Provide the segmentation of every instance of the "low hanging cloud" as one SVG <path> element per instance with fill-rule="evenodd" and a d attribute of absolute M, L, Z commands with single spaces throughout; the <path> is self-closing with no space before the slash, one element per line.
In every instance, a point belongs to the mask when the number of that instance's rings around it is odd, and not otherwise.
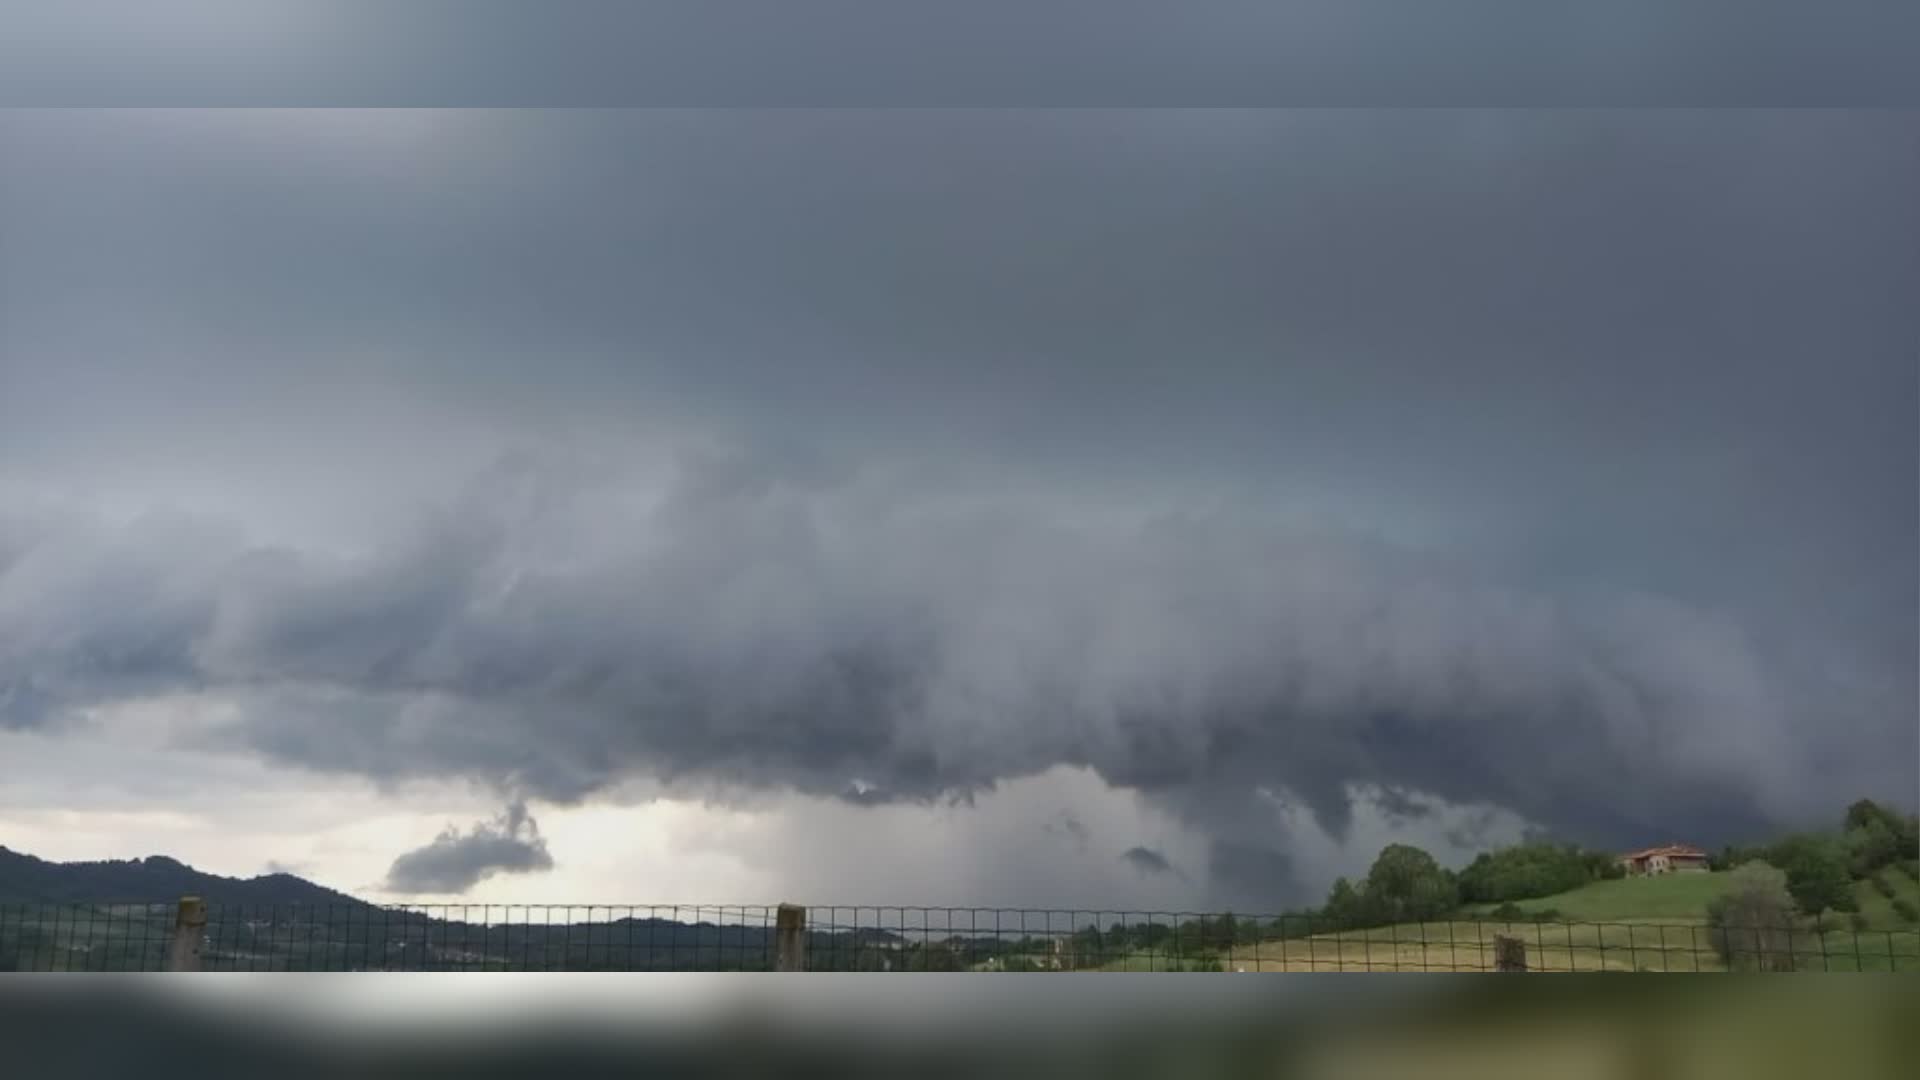
<path fill-rule="evenodd" d="M 196 694 L 225 720 L 179 734 L 192 745 L 383 782 L 454 778 L 561 804 L 649 784 L 684 796 L 792 791 L 861 806 L 953 800 L 1062 767 L 1084 770 L 1208 839 L 1179 861 L 1197 878 L 1271 901 L 1303 872 L 1283 810 L 1353 833 L 1353 786 L 1370 786 L 1396 829 L 1440 828 L 1440 806 L 1487 806 L 1589 844 L 1739 840 L 1868 795 L 1910 799 L 1915 783 L 1915 338 L 1920 162 L 1903 119 L 1831 113 L 1529 116 L 1044 114 L 856 115 L 789 117 L 652 115 L 30 115 L 0 117 L 0 671 L 0 727 L 57 734 L 103 704 Z"/>
<path fill-rule="evenodd" d="M 1169 860 L 1159 852 L 1145 847 L 1135 846 L 1124 852 L 1121 858 L 1141 873 L 1154 876 L 1179 873 Z"/>
<path fill-rule="evenodd" d="M 1214 873 L 1271 894 L 1289 874 L 1268 792 L 1284 792 L 1336 833 L 1346 826 L 1354 783 L 1503 808 L 1565 833 L 1610 843 L 1682 822 L 1716 836 L 1816 812 L 1872 780 L 1881 743 L 1837 747 L 1796 722 L 1796 687 L 1734 620 L 1669 599 L 1636 591 L 1547 587 L 1484 566 L 1362 535 L 1290 529 L 1234 513 L 1077 516 L 1007 494 L 905 485 L 883 471 L 804 468 L 743 452 L 719 462 L 691 459 L 644 513 L 621 520 L 609 508 L 634 502 L 616 486 L 515 461 L 480 476 L 408 541 L 349 561 L 206 541 L 219 531 L 150 522 L 28 546 L 5 572 L 27 576 L 42 559 L 67 568 L 39 597 L 59 619 L 13 625 L 15 686 L 61 711 L 99 696 L 169 684 L 232 697 L 234 721 L 205 740 L 311 768 L 373 776 L 474 778 L 550 800 L 576 801 L 631 778 L 842 796 L 856 783 L 862 803 L 948 798 L 1061 765 L 1089 767 L 1110 784 L 1138 791 L 1217 842 Z M 499 824 L 445 837 L 395 863 L 395 889 L 465 889 L 487 870 L 542 869 L 549 861 L 522 810 Z M 597 520 L 629 541 L 582 553 L 573 541 L 580 522 Z M 1826 768 L 1818 783 L 1795 765 L 1818 747 Z M 132 583 L 110 596 L 89 591 L 93 580 Z M 1834 696 L 1828 712 L 1864 703 Z"/>
<path fill-rule="evenodd" d="M 513 802 L 494 821 L 477 823 L 464 833 L 450 826 L 427 845 L 396 857 L 388 872 L 384 886 L 389 892 L 413 894 L 458 894 L 497 874 L 523 874 L 551 870 L 555 864 L 535 822 L 522 802 Z"/>

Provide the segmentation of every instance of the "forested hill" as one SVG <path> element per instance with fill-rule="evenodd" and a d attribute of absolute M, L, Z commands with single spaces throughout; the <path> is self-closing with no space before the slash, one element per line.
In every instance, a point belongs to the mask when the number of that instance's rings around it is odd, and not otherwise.
<path fill-rule="evenodd" d="M 243 879 L 205 873 L 163 855 L 140 859 L 81 862 L 51 862 L 0 845 L 0 903 L 41 902 L 45 903 L 88 902 L 172 902 L 184 895 L 196 895 L 213 904 L 309 904 L 360 905 L 364 901 L 284 872 Z"/>

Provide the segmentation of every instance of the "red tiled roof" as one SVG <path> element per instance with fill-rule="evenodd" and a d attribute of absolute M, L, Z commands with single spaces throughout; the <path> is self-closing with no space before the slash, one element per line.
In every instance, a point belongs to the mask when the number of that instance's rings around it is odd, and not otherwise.
<path fill-rule="evenodd" d="M 1704 850 L 1687 845 L 1671 844 L 1624 854 L 1619 858 L 1637 860 L 1659 855 L 1670 857 L 1697 858 L 1704 858 L 1708 855 Z"/>

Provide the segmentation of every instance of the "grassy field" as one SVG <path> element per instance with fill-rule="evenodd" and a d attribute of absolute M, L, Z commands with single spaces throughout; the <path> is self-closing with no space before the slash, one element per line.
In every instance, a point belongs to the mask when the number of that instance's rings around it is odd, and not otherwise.
<path fill-rule="evenodd" d="M 1703 918 L 1706 905 L 1725 889 L 1727 874 L 1683 873 L 1599 881 L 1565 893 L 1515 903 L 1526 912 L 1556 911 L 1566 921 L 1594 921 L 1599 922 L 1660 920 L 1697 921 Z M 1475 905 L 1476 912 L 1484 912 L 1496 905 Z"/>
<path fill-rule="evenodd" d="M 1554 911 L 1563 921 L 1626 922 L 1672 921 L 1697 922 L 1703 918 L 1706 904 L 1725 889 L 1728 875 L 1716 874 L 1673 874 L 1595 882 L 1575 890 L 1552 896 L 1516 902 L 1516 906 L 1526 912 Z M 1899 917 L 1892 907 L 1892 902 L 1865 880 L 1853 883 L 1862 914 L 1867 916 L 1870 928 L 1877 931 L 1909 931 L 1917 928 Z M 1920 885 L 1895 868 L 1883 872 L 1898 896 L 1920 905 Z M 1483 914 L 1496 905 L 1482 904 L 1467 909 L 1474 914 Z M 1846 925 L 1846 916 L 1829 916 L 1830 921 Z"/>
<path fill-rule="evenodd" d="M 1526 941 L 1529 967 L 1541 971 L 1690 971 L 1723 970 L 1701 926 L 1626 923 L 1600 926 L 1577 926 L 1456 921 L 1407 924 L 1281 941 L 1265 941 L 1237 946 L 1220 956 L 1223 970 L 1231 972 L 1332 971 L 1459 971 L 1493 970 L 1493 938 L 1504 933 Z M 1132 956 L 1098 968 L 1105 971 L 1168 971 L 1173 960 L 1157 956 Z M 1908 946 L 1920 963 L 1920 941 Z M 1811 938 L 1799 947 L 1817 952 Z"/>
<path fill-rule="evenodd" d="M 1464 920 L 1412 924 L 1239 945 L 1219 958 L 1225 971 L 1473 971 L 1493 968 L 1492 943 L 1496 935 L 1516 936 L 1526 942 L 1529 968 L 1542 971 L 1725 971 L 1713 949 L 1704 922 L 1705 905 L 1727 886 L 1723 874 L 1678 874 L 1598 882 L 1563 894 L 1517 903 L 1524 912 L 1555 911 L 1557 922 L 1505 924 L 1485 919 L 1486 904 L 1469 910 Z M 1847 916 L 1827 915 L 1820 928 L 1795 933 L 1788 945 L 1806 968 L 1817 970 L 1920 971 L 1920 927 L 1902 920 L 1870 882 L 1858 882 L 1856 890 L 1869 930 L 1856 932 Z M 1165 956 L 1140 954 L 1098 967 L 1107 971 L 1169 971 L 1177 961 Z M 1920 904 L 1920 885 L 1895 869 L 1886 875 L 1899 895 Z"/>
<path fill-rule="evenodd" d="M 1900 930 L 1913 928 L 1914 924 L 1905 922 L 1892 908 L 1892 900 L 1884 896 L 1868 881 L 1855 882 L 1855 889 L 1862 914 L 1866 916 L 1872 929 Z M 1897 869 L 1887 869 L 1882 875 L 1894 888 L 1896 898 L 1903 898 L 1920 907 L 1920 884 Z"/>
<path fill-rule="evenodd" d="M 1547 972 L 1710 972 L 1727 970 L 1714 951 L 1704 925 L 1628 921 L 1601 925 L 1513 924 L 1470 922 L 1411 924 L 1283 941 L 1264 941 L 1236 946 L 1219 957 L 1224 972 L 1344 971 L 1492 971 L 1494 936 L 1507 934 L 1525 941 L 1529 970 Z M 1856 933 L 1850 930 L 1832 930 L 1820 935 L 1811 931 L 1794 935 L 1789 947 L 1806 970 L 1920 971 L 1920 931 Z M 1181 971 L 1192 962 L 1143 953 L 1094 967 L 1098 971 Z"/>

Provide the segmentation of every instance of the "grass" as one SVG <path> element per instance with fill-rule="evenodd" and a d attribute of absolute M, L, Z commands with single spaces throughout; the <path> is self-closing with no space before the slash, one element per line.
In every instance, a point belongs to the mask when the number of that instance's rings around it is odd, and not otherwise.
<path fill-rule="evenodd" d="M 1648 970 L 1659 971 L 1723 970 L 1701 927 L 1636 925 L 1580 926 L 1517 924 L 1510 927 L 1490 922 L 1432 922 L 1237 945 L 1221 957 L 1223 971 L 1232 972 L 1334 971 L 1492 971 L 1494 936 L 1507 933 L 1526 941 L 1529 968 L 1540 971 L 1583 972 Z M 1132 955 L 1098 967 L 1099 971 L 1167 971 L 1175 961 L 1161 955 Z"/>
<path fill-rule="evenodd" d="M 1893 900 L 1882 895 L 1869 880 L 1854 882 L 1856 898 L 1862 914 L 1866 916 L 1871 930 L 1897 930 L 1916 929 L 1915 924 L 1907 922 L 1892 909 Z M 1897 869 L 1888 868 L 1880 875 L 1894 887 L 1896 898 L 1903 898 L 1920 907 L 1920 885 Z"/>
<path fill-rule="evenodd" d="M 1602 922 L 1667 920 L 1692 922 L 1702 920 L 1707 903 L 1725 890 L 1728 875 L 1713 873 L 1673 873 L 1593 882 L 1565 893 L 1517 902 L 1516 906 L 1526 912 L 1557 911 L 1564 920 Z M 1497 905 L 1476 905 L 1473 910 L 1481 913 Z"/>
<path fill-rule="evenodd" d="M 1624 924 L 1607 925 L 1513 924 L 1455 921 L 1412 924 L 1318 936 L 1297 941 L 1264 943 L 1235 951 L 1231 969 L 1251 971 L 1355 971 L 1378 970 L 1423 971 L 1490 971 L 1494 965 L 1494 937 L 1502 935 L 1517 937 L 1526 943 L 1529 969 L 1544 971 L 1677 971 L 1716 970 L 1720 966 L 1701 927 Z"/>
<path fill-rule="evenodd" d="M 1529 970 L 1545 972 L 1715 972 L 1727 970 L 1714 951 L 1703 923 L 1687 924 L 1629 921 L 1596 925 L 1514 924 L 1463 921 L 1410 924 L 1281 941 L 1273 940 L 1237 945 L 1219 958 L 1226 972 L 1344 971 L 1492 971 L 1494 937 L 1508 934 L 1525 942 Z M 1846 931 L 1796 933 L 1789 946 L 1806 970 L 1920 971 L 1920 931 L 1857 933 Z M 1185 962 L 1162 954 L 1134 954 L 1091 968 L 1098 971 L 1169 972 Z"/>
<path fill-rule="evenodd" d="M 1725 971 L 1704 927 L 1705 905 L 1727 887 L 1726 874 L 1672 874 L 1597 882 L 1558 895 L 1519 902 L 1516 906 L 1527 912 L 1557 911 L 1556 922 L 1503 924 L 1485 919 L 1489 904 L 1472 907 L 1461 920 L 1400 925 L 1283 941 L 1273 940 L 1239 945 L 1221 958 L 1225 971 L 1463 971 L 1492 970 L 1492 939 L 1497 935 L 1519 936 L 1527 945 L 1529 969 L 1544 971 Z M 1789 945 L 1804 967 L 1816 970 L 1920 971 L 1920 926 L 1901 919 L 1869 881 L 1854 886 L 1869 930 L 1856 933 L 1846 915 L 1827 914 L 1816 931 L 1795 932 Z M 1168 971 L 1177 960 L 1164 955 L 1133 955 L 1097 967 L 1104 971 Z M 1920 904 L 1920 885 L 1894 869 L 1886 875 L 1898 895 Z"/>

